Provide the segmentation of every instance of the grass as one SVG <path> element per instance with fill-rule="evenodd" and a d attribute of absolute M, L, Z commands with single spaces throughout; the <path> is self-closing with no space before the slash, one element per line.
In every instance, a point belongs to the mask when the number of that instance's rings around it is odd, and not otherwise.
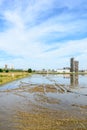
<path fill-rule="evenodd" d="M 0 73 L 0 85 L 13 81 L 17 79 L 23 78 L 29 75 L 31 75 L 27 72 L 11 72 L 7 73 L 3 72 L 4 73 Z"/>

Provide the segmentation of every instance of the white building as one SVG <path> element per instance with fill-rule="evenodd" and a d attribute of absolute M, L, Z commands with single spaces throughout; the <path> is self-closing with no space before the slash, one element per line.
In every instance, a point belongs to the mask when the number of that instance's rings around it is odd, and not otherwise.
<path fill-rule="evenodd" d="M 65 68 L 63 69 L 57 69 L 57 72 L 60 73 L 69 73 L 70 71 L 70 69 Z"/>

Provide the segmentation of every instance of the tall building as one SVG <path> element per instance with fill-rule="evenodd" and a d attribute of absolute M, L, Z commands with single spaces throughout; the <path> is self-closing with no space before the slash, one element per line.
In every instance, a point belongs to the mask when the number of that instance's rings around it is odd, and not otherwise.
<path fill-rule="evenodd" d="M 75 70 L 74 58 L 71 58 L 70 61 L 70 72 L 74 72 Z"/>
<path fill-rule="evenodd" d="M 70 72 L 78 72 L 79 68 L 78 70 L 79 66 L 79 62 L 74 60 L 74 58 L 71 58 L 70 61 Z"/>
<path fill-rule="evenodd" d="M 77 61 L 75 61 L 75 72 L 78 72 L 79 64 L 79 62 Z"/>
<path fill-rule="evenodd" d="M 9 69 L 8 68 L 8 65 L 6 63 L 5 65 L 5 70 Z"/>

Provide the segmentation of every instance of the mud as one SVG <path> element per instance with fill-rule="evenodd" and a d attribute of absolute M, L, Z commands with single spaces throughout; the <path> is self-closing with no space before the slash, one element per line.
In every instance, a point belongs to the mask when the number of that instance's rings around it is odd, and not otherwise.
<path fill-rule="evenodd" d="M 49 83 L 50 76 L 48 77 L 40 75 L 34 75 L 34 76 L 17 81 L 7 85 L 1 87 L 0 90 L 0 130 L 87 130 L 87 97 L 79 94 L 71 93 L 65 91 L 65 88 L 63 92 L 61 88 L 69 87 L 67 88 L 74 92 L 78 92 L 77 87 L 72 89 L 70 87 L 70 83 L 68 87 L 66 84 L 59 84 L 55 78 L 55 83 L 53 78 Z M 86 89 L 85 85 L 84 88 L 79 86 L 79 88 Z M 80 90 L 79 93 L 83 92 L 83 90 Z M 56 83 L 57 85 L 54 84 Z"/>

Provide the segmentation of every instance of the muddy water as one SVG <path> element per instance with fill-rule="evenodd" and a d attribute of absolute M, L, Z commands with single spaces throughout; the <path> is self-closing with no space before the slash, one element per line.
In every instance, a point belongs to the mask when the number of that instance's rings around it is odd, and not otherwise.
<path fill-rule="evenodd" d="M 51 130 L 79 130 L 87 130 L 87 75 L 82 76 L 80 75 L 31 75 L 33 76 L 29 77 L 9 83 L 5 85 L 0 86 L 0 130 Z"/>

